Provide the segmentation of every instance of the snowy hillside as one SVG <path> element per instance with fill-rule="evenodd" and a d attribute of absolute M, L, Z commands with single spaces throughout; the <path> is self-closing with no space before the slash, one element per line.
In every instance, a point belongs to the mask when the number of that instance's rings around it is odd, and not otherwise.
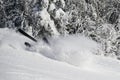
<path fill-rule="evenodd" d="M 49 46 L 43 42 L 41 41 L 39 41 L 39 45 L 31 41 L 27 38 L 11 30 L 11 31 L 7 29 L 0 29 L 0 80 L 120 80 L 120 62 L 116 60 L 109 58 L 105 58 L 101 56 L 96 56 L 92 54 L 97 46 L 95 43 L 90 40 L 86 38 L 84 38 L 76 37 L 76 43 L 72 37 L 68 37 L 59 39 L 51 39 L 50 42 L 51 45 Z M 31 43 L 31 44 L 35 45 L 33 48 L 29 50 L 28 49 L 24 44 L 26 41 Z M 90 44 L 90 45 L 86 43 L 92 42 Z M 92 43 L 94 45 L 90 46 Z M 54 56 L 53 55 L 53 54 L 57 56 L 56 57 Z M 80 39 L 82 42 L 79 42 Z M 75 43 L 71 43 L 72 41 Z M 35 47 L 37 47 L 37 51 Z M 87 41 L 88 42 L 83 42 L 85 41 Z M 39 46 L 39 50 L 38 48 Z"/>
<path fill-rule="evenodd" d="M 35 38 L 40 39 L 44 37 L 45 37 L 62 36 L 77 34 L 81 34 L 85 36 L 90 38 L 98 43 L 100 43 L 102 46 L 101 52 L 97 53 L 105 56 L 114 57 L 117 59 L 120 59 L 120 0 L 0 0 L 0 28 L 7 28 L 17 30 L 17 29 L 21 29 L 29 33 Z"/>

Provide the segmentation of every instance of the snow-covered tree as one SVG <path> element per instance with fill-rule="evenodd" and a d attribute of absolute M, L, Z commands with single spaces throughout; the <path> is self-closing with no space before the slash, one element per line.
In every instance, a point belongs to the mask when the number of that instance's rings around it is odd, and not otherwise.
<path fill-rule="evenodd" d="M 120 20 L 119 16 L 120 10 L 120 1 L 118 0 L 0 0 L 0 28 L 7 27 L 11 29 L 15 29 L 16 30 L 20 28 L 31 34 L 33 36 L 37 38 L 47 37 L 63 35 L 63 36 L 73 34 L 81 34 L 86 36 L 101 44 L 102 46 L 102 53 L 100 52 L 102 54 L 106 55 L 107 56 L 118 56 L 119 59 L 120 55 L 120 35 Z"/>
<path fill-rule="evenodd" d="M 70 34 L 73 34 L 80 33 L 91 38 L 97 42 L 103 45 L 102 46 L 103 53 L 100 53 L 108 56 L 115 56 L 119 54 L 119 48 L 118 50 L 119 42 L 118 40 L 119 36 L 119 20 L 118 22 L 120 10 L 119 9 L 120 3 L 119 5 L 119 0 L 66 0 L 66 6 L 65 10 L 69 13 L 69 18 L 68 22 L 67 29 Z"/>

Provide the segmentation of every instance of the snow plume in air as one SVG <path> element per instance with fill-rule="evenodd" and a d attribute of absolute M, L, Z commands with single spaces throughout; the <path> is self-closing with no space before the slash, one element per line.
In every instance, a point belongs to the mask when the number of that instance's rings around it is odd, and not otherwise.
<path fill-rule="evenodd" d="M 95 53 L 97 51 L 98 45 L 97 43 L 83 36 L 77 35 L 72 35 L 70 36 L 55 38 L 50 39 L 50 46 L 47 46 L 46 44 L 46 48 L 44 44 L 44 49 L 43 47 L 40 49 L 42 54 L 50 58 L 65 62 L 69 63 L 76 66 L 83 66 L 83 67 L 88 64 L 89 66 L 89 64 L 92 60 L 93 53 Z"/>

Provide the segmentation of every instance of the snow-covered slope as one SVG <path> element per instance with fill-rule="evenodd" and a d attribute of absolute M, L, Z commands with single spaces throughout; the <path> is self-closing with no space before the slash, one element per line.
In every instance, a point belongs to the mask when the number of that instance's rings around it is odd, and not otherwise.
<path fill-rule="evenodd" d="M 87 61 L 87 63 L 84 63 L 84 67 L 83 68 L 83 64 L 75 66 L 76 64 L 70 62 L 71 61 L 75 59 L 75 55 L 74 58 L 70 59 L 55 58 L 51 59 L 53 57 L 48 58 L 49 56 L 47 56 L 46 58 L 47 52 L 51 52 L 50 53 L 55 50 L 49 50 L 47 44 L 46 46 L 45 46 L 41 44 L 39 48 L 41 49 L 41 52 L 45 51 L 46 48 L 46 54 L 44 57 L 42 53 L 27 51 L 25 46 L 24 43 L 26 41 L 30 42 L 34 44 L 33 42 L 21 35 L 7 29 L 0 29 L 0 80 L 119 80 L 120 78 L 120 70 L 119 65 L 120 67 L 120 63 L 119 61 L 108 58 L 101 57 L 92 55 L 88 55 L 87 58 L 86 58 L 82 59 L 77 59 L 78 61 L 76 62 L 85 62 Z M 63 48 L 57 45 L 59 45 L 59 44 L 63 45 L 59 39 L 58 40 L 55 47 L 55 45 L 52 45 L 52 41 L 54 41 L 55 40 L 51 40 L 51 45 L 49 48 L 51 49 L 55 49 L 56 46 L 57 51 L 59 51 L 57 48 L 57 47 L 63 50 L 63 51 L 60 52 L 65 52 L 64 48 L 67 49 L 68 49 L 65 44 Z M 86 49 L 86 52 L 91 53 L 89 48 L 87 51 L 88 46 Z M 81 58 L 86 56 L 80 55 L 76 58 Z M 91 58 L 87 60 L 88 56 L 89 57 Z M 68 53 L 72 53 L 70 49 L 70 52 Z M 66 57 L 64 56 L 60 55 L 62 56 L 60 57 Z M 83 43 L 84 48 L 85 50 L 85 47 Z M 76 50 L 78 49 L 74 49 L 72 50 Z M 90 61 L 88 60 L 93 59 Z M 69 40 L 68 44 L 70 42 Z M 34 50 L 35 49 L 31 50 L 34 51 Z M 72 65 L 71 65 L 72 63 L 74 64 Z M 80 48 L 82 48 L 81 46 Z M 69 48 L 71 49 L 73 48 Z M 40 51 L 39 49 L 38 51 Z M 69 64 L 67 63 L 71 63 Z M 80 61 L 81 60 L 83 61 Z"/>

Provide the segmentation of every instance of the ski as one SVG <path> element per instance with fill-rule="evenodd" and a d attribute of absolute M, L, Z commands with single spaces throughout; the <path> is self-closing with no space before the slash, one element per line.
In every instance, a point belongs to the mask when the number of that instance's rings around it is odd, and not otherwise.
<path fill-rule="evenodd" d="M 31 36 L 21 29 L 18 29 L 18 33 L 19 32 L 23 35 L 35 42 L 37 42 L 37 40 Z M 45 37 L 42 38 L 42 39 L 46 44 L 50 45 L 48 39 Z M 28 42 L 23 43 L 28 47 L 29 47 L 33 46 Z"/>
<path fill-rule="evenodd" d="M 19 32 L 23 35 L 27 37 L 32 40 L 32 41 L 37 42 L 37 40 L 31 36 L 21 29 L 18 29 Z"/>

